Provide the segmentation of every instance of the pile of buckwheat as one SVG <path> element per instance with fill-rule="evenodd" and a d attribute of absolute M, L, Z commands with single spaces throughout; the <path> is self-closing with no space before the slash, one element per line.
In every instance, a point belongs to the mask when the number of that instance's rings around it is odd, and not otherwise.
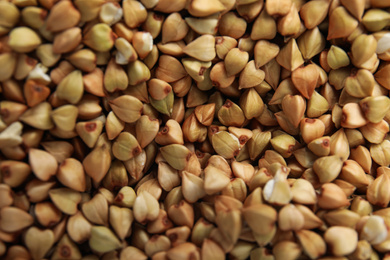
<path fill-rule="evenodd" d="M 276 260 L 333 259 L 369 260 L 390 259 L 390 136 L 390 0 L 68 0 L 0 0 L 0 258 L 7 260 L 74 259 L 92 260 L 139 259 L 165 260 L 226 259 Z"/>

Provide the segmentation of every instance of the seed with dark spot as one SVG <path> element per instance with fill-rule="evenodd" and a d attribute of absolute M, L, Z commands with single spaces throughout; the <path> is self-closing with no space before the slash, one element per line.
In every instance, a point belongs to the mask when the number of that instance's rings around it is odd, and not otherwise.
<path fill-rule="evenodd" d="M 168 220 L 167 216 L 164 216 L 162 219 L 162 223 L 166 226 L 168 226 L 170 223 L 169 218 Z"/>
<path fill-rule="evenodd" d="M 26 58 L 26 62 L 27 64 L 32 66 L 35 65 L 35 60 L 33 58 L 27 57 Z"/>
<path fill-rule="evenodd" d="M 205 67 L 201 67 L 199 71 L 199 75 L 202 76 L 206 70 L 206 68 Z"/>
<path fill-rule="evenodd" d="M 234 103 L 229 100 L 226 100 L 226 101 L 223 106 L 227 108 L 230 108 L 233 104 Z"/>
<path fill-rule="evenodd" d="M 10 116 L 10 113 L 8 109 L 3 108 L 3 109 L 0 110 L 0 114 L 2 118 L 6 119 L 7 118 Z"/>
<path fill-rule="evenodd" d="M 164 92 L 165 94 L 169 94 L 171 92 L 172 88 L 168 86 L 164 88 Z"/>
<path fill-rule="evenodd" d="M 153 16 L 153 17 L 155 20 L 162 21 L 163 20 L 163 16 L 159 14 L 154 13 Z"/>
<path fill-rule="evenodd" d="M 329 147 L 330 144 L 328 140 L 324 140 L 323 143 L 324 148 L 325 147 Z"/>
<path fill-rule="evenodd" d="M 365 102 L 361 104 L 362 111 L 365 113 L 369 110 L 368 104 Z"/>
<path fill-rule="evenodd" d="M 201 151 L 196 151 L 196 154 L 197 158 L 203 158 L 204 157 L 204 153 L 200 152 Z"/>
<path fill-rule="evenodd" d="M 246 136 L 240 136 L 239 139 L 240 144 L 243 145 L 244 144 L 248 141 L 248 137 Z"/>
<path fill-rule="evenodd" d="M 211 133 L 215 134 L 216 133 L 218 132 L 219 128 L 216 126 L 211 126 L 210 129 Z"/>
<path fill-rule="evenodd" d="M 121 202 L 123 200 L 124 196 L 122 193 L 118 193 L 116 197 L 115 198 L 116 203 L 117 202 Z"/>
<path fill-rule="evenodd" d="M 164 126 L 161 130 L 160 133 L 163 134 L 167 134 L 169 131 L 169 127 L 168 126 Z"/>
<path fill-rule="evenodd" d="M 132 152 L 133 156 L 135 156 L 139 155 L 142 151 L 142 150 L 139 146 L 135 148 L 134 148 Z"/>
<path fill-rule="evenodd" d="M 88 122 L 85 126 L 85 129 L 89 132 L 91 132 L 95 130 L 97 126 L 96 123 L 92 122 L 89 123 Z"/>
<path fill-rule="evenodd" d="M 42 86 L 41 86 L 34 84 L 33 87 L 34 91 L 38 92 L 38 93 L 43 91 L 43 90 Z"/>
<path fill-rule="evenodd" d="M 168 236 L 168 237 L 172 243 L 176 241 L 178 239 L 178 235 L 175 233 L 173 233 Z"/>
<path fill-rule="evenodd" d="M 60 254 L 62 257 L 66 257 L 67 258 L 71 256 L 71 250 L 69 246 L 65 245 L 63 245 L 63 247 L 62 245 L 60 249 L 59 252 L 60 250 Z"/>
<path fill-rule="evenodd" d="M 215 41 L 217 45 L 220 44 L 222 44 L 224 41 L 225 40 L 221 37 L 215 37 Z"/>
<path fill-rule="evenodd" d="M 11 174 L 10 167 L 8 166 L 4 166 L 1 168 L 1 172 L 3 176 L 3 178 L 7 178 L 11 176 Z"/>

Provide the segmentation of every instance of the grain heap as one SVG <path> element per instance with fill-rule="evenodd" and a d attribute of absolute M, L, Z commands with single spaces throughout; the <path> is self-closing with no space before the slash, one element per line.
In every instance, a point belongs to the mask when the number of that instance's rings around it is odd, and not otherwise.
<path fill-rule="evenodd" d="M 390 109 L 390 0 L 73 0 L 0 0 L 0 259 L 17 259 L 226 259 L 390 259 L 390 139 L 389 135 Z"/>

